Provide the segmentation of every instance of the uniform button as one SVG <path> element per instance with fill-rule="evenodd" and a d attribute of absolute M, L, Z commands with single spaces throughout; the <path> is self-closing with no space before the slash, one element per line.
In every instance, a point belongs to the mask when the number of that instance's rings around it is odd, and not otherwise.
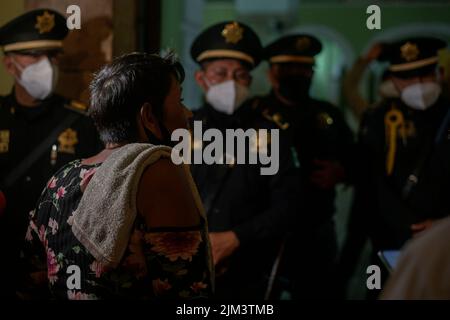
<path fill-rule="evenodd" d="M 27 182 L 31 182 L 31 177 L 30 176 L 26 176 L 25 181 Z"/>

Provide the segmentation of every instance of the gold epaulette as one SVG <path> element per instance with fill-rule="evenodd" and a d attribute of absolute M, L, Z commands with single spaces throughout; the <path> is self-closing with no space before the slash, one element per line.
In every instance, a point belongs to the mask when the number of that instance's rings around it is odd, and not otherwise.
<path fill-rule="evenodd" d="M 64 106 L 65 108 L 81 114 L 83 115 L 87 115 L 88 106 L 84 103 L 76 100 L 70 100 L 69 103 L 65 104 Z"/>
<path fill-rule="evenodd" d="M 286 121 L 285 120 L 283 116 L 279 113 L 278 112 L 272 113 L 267 108 L 263 110 L 262 111 L 262 116 L 268 120 L 276 124 L 279 128 L 283 130 L 287 130 L 290 126 L 290 124 Z"/>
<path fill-rule="evenodd" d="M 257 97 L 252 100 L 251 104 L 251 108 L 262 115 L 264 118 L 271 122 L 275 123 L 280 129 L 284 130 L 288 129 L 290 125 L 284 118 L 280 113 L 276 112 L 272 113 L 270 109 L 262 102 L 262 98 Z"/>

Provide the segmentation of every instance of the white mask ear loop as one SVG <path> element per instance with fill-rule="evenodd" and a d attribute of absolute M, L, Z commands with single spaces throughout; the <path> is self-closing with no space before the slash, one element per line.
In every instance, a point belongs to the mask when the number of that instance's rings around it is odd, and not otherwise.
<path fill-rule="evenodd" d="M 13 56 L 11 56 L 11 60 L 16 67 L 17 68 L 18 68 L 21 73 L 23 72 L 25 68 L 24 68 L 17 62 Z"/>
<path fill-rule="evenodd" d="M 207 90 L 205 91 L 208 91 L 212 86 L 212 85 L 208 79 L 207 80 L 206 76 L 203 76 L 203 79 L 206 85 L 207 85 Z"/>

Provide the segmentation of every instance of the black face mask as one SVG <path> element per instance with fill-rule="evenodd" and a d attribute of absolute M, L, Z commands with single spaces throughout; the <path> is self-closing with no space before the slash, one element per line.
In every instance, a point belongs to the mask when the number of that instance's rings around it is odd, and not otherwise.
<path fill-rule="evenodd" d="M 143 127 L 146 135 L 149 142 L 150 143 L 154 145 L 163 145 L 171 147 L 175 147 L 175 143 L 171 141 L 171 135 L 167 128 L 163 125 L 161 121 L 158 121 L 162 136 L 162 139 L 158 139 L 153 133 L 144 126 Z"/>
<path fill-rule="evenodd" d="M 309 92 L 311 85 L 311 78 L 299 75 L 287 75 L 279 78 L 279 86 L 280 84 L 279 91 L 280 95 L 291 102 L 298 103 L 309 100 Z"/>

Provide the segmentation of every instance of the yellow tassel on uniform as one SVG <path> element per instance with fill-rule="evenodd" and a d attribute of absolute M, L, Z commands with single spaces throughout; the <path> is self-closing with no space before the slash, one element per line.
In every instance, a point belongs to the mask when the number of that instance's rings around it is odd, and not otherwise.
<path fill-rule="evenodd" d="M 386 136 L 388 149 L 386 163 L 386 172 L 388 176 L 392 175 L 395 164 L 395 160 L 397 148 L 397 135 L 400 130 L 403 140 L 404 138 L 404 132 L 402 131 L 405 126 L 404 115 L 394 106 L 385 116 L 385 120 Z"/>

